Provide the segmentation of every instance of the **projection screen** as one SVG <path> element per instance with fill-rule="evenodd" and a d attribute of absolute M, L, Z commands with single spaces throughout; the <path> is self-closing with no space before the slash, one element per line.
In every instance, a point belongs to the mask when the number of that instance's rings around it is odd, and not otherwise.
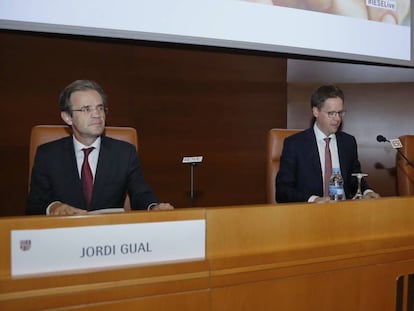
<path fill-rule="evenodd" d="M 358 61 L 414 67 L 411 45 L 411 7 L 410 0 L 331 0 L 322 1 L 302 0 L 207 0 L 116 0 L 0 0 L 0 29 L 18 30 L 53 33 L 132 39 L 245 49 Z M 315 7 L 314 3 L 325 3 Z"/>

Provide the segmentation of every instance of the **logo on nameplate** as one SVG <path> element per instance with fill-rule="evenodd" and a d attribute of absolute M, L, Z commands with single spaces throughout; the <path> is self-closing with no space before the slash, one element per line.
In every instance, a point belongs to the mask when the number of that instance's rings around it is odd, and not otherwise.
<path fill-rule="evenodd" d="M 31 240 L 20 240 L 20 248 L 22 251 L 26 251 L 30 250 L 31 246 Z"/>

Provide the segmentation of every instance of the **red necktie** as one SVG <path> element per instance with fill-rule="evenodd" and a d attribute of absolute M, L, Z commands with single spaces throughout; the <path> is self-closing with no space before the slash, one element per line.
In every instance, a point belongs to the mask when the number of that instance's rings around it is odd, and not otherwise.
<path fill-rule="evenodd" d="M 328 196 L 329 194 L 329 180 L 332 173 L 332 167 L 331 154 L 329 146 L 330 138 L 328 137 L 324 139 L 326 143 L 325 150 L 325 168 L 324 173 L 325 171 L 324 190 L 324 196 Z"/>
<path fill-rule="evenodd" d="M 91 148 L 86 148 L 82 149 L 84 153 L 84 158 L 81 171 L 81 181 L 84 194 L 87 205 L 89 206 L 91 201 L 93 188 L 93 177 L 91 169 L 89 164 L 88 157 L 90 153 L 94 148 L 95 147 L 89 147 Z"/>

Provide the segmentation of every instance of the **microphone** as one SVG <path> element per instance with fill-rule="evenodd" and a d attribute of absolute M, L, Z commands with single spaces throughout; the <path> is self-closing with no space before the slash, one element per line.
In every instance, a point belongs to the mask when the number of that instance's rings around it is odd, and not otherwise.
<path fill-rule="evenodd" d="M 389 142 L 391 144 L 392 148 L 397 149 L 398 152 L 398 149 L 403 147 L 402 143 L 401 143 L 400 139 L 391 139 L 389 140 L 382 135 L 378 135 L 376 139 L 377 139 L 378 142 Z"/>
<path fill-rule="evenodd" d="M 376 138 L 377 142 L 387 142 L 388 140 L 382 135 L 378 135 Z"/>
<path fill-rule="evenodd" d="M 396 149 L 399 155 L 405 159 L 407 163 L 408 164 L 413 168 L 414 168 L 414 164 L 401 152 L 400 148 L 404 147 L 403 146 L 400 140 L 401 139 L 392 139 L 388 140 L 387 138 L 382 135 L 378 135 L 376 138 L 377 142 L 388 142 L 391 144 L 392 148 Z"/>

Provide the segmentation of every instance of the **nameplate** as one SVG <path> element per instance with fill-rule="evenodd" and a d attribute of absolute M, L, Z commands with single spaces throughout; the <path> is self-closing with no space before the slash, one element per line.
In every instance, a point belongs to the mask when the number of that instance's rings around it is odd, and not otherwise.
<path fill-rule="evenodd" d="M 11 276 L 19 276 L 33 274 L 95 268 L 114 267 L 126 265 L 163 263 L 180 260 L 197 260 L 205 258 L 205 220 L 187 220 L 183 221 L 176 221 L 110 225 L 45 229 L 21 230 L 11 230 Z"/>
<path fill-rule="evenodd" d="M 192 164 L 190 163 L 201 163 L 203 159 L 203 156 L 187 156 L 183 157 L 182 163 L 186 164 L 188 163 Z"/>

